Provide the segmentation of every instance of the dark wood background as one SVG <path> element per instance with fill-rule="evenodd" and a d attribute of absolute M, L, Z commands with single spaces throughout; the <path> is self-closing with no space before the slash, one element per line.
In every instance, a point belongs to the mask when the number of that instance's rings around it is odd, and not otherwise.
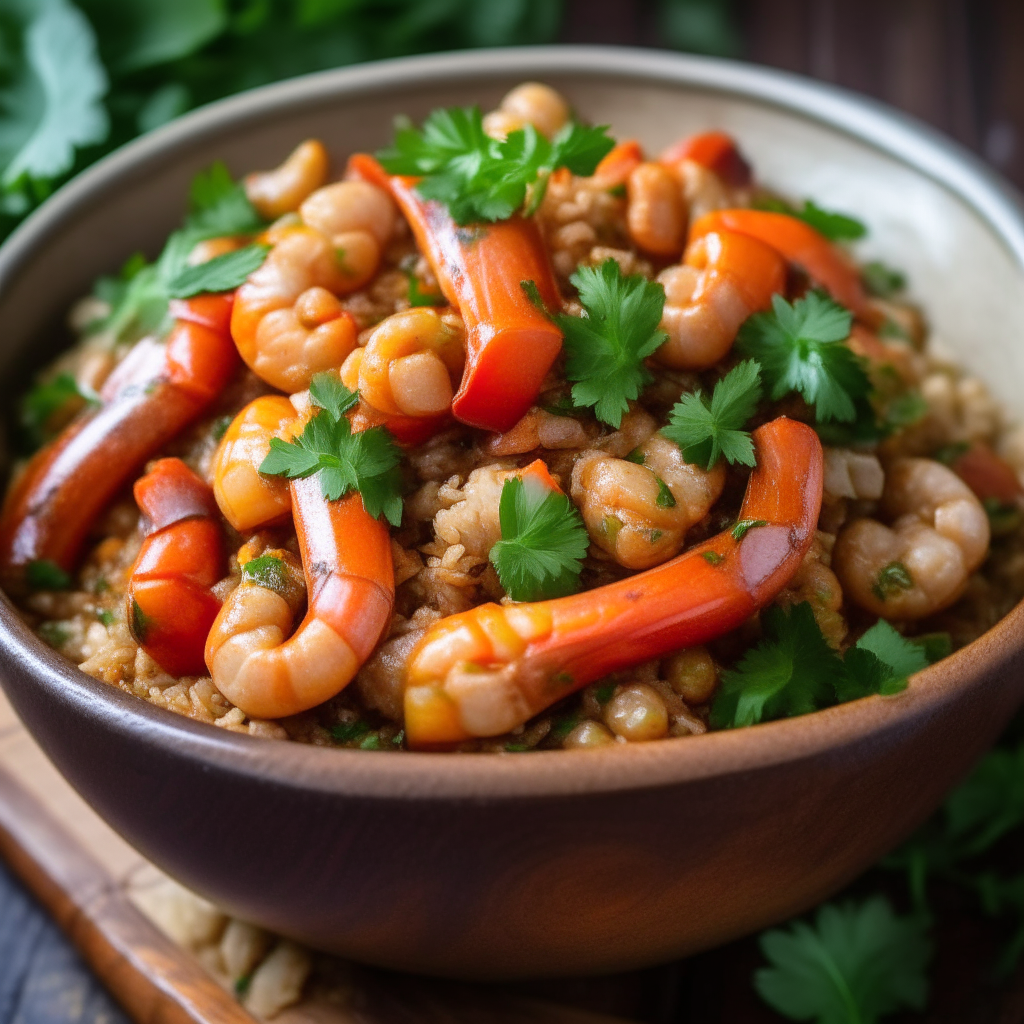
<path fill-rule="evenodd" d="M 1024 189 L 1024 0 L 736 0 L 726 44 L 738 58 L 803 74 L 871 95 L 923 119 L 983 156 Z M 533 985 L 536 994 L 657 1024 L 754 1024 L 781 1020 L 756 1000 L 749 979 L 761 961 L 755 941 L 746 940 L 668 967 L 612 978 Z M 58 931 L 8 873 L 0 867 L 0 1024 L 117 1024 L 125 1018 L 88 973 Z M 1024 1024 L 1024 967 L 1010 980 L 996 985 L 987 973 L 998 939 L 950 893 L 940 926 L 938 956 L 933 968 L 933 993 L 928 1013 L 893 1019 L 947 1024 Z M 567 0 L 562 41 L 664 46 L 668 40 L 656 4 L 639 0 Z"/>

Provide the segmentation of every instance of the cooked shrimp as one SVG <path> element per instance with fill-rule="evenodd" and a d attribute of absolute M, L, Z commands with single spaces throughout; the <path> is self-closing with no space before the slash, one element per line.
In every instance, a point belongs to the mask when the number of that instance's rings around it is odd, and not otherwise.
<path fill-rule="evenodd" d="M 213 489 L 217 504 L 225 518 L 238 531 L 245 532 L 286 519 L 291 510 L 290 493 L 286 479 L 262 475 L 258 469 L 269 451 L 271 437 L 284 437 L 290 424 L 295 420 L 296 412 L 291 402 L 282 396 L 263 396 L 250 403 L 238 413 L 223 436 L 213 460 Z"/>
<path fill-rule="evenodd" d="M 757 463 L 749 481 L 740 517 L 765 522 L 737 538 L 728 530 L 662 566 L 613 584 L 557 600 L 506 606 L 485 604 L 433 624 L 410 656 L 406 671 L 405 724 L 407 741 L 414 747 L 449 745 L 471 737 L 501 734 L 588 683 L 617 670 L 713 639 L 733 629 L 774 598 L 796 571 L 812 541 L 820 507 L 822 483 L 822 449 L 813 429 L 782 417 L 753 431 Z"/>
<path fill-rule="evenodd" d="M 290 482 L 293 513 L 309 596 L 308 611 L 293 635 L 294 603 L 272 586 L 273 582 L 244 579 L 226 600 L 209 633 L 205 656 L 214 684 L 231 702 L 253 718 L 277 718 L 289 716 L 320 704 L 344 688 L 370 654 L 390 622 L 395 594 L 389 528 L 365 512 L 358 492 L 332 502 L 323 497 L 319 480 L 315 476 Z"/>
<path fill-rule="evenodd" d="M 259 376 L 273 386 L 290 393 L 304 389 L 315 373 L 339 366 L 356 345 L 358 327 L 351 315 L 344 311 L 335 296 L 349 290 L 347 277 L 338 264 L 336 252 L 327 236 L 303 225 L 292 225 L 273 232 L 274 247 L 263 264 L 239 289 L 231 321 L 231 334 L 244 361 Z"/>
<path fill-rule="evenodd" d="M 642 443 L 630 460 L 614 458 L 600 452 L 580 457 L 573 470 L 571 494 L 581 513 L 593 543 L 613 557 L 618 564 L 631 569 L 646 569 L 665 561 L 681 551 L 687 530 L 704 518 L 720 495 L 725 483 L 725 466 L 720 463 L 708 471 L 684 461 L 679 447 L 659 434 Z"/>
<path fill-rule="evenodd" d="M 454 311 L 442 314 L 432 307 L 414 307 L 387 317 L 373 331 L 364 348 L 353 352 L 343 370 L 342 380 L 356 384 L 363 400 L 381 412 L 413 417 L 436 416 L 449 412 L 456 385 L 461 375 L 465 356 L 463 323 Z"/>
<path fill-rule="evenodd" d="M 227 326 L 232 300 L 231 294 L 201 296 L 172 304 L 171 313 L 176 322 L 164 344 L 151 338 L 140 341 L 104 383 L 100 407 L 85 410 L 52 442 L 36 454 L 8 492 L 0 522 L 0 566 L 9 586 L 20 587 L 25 568 L 33 561 L 51 561 L 65 571 L 73 569 L 94 520 L 143 463 L 200 416 L 218 396 L 238 364 Z"/>
<path fill-rule="evenodd" d="M 965 482 L 947 467 L 932 459 L 902 458 L 889 465 L 879 511 L 892 525 L 869 518 L 854 520 L 839 535 L 833 557 L 834 568 L 847 596 L 864 608 L 886 619 L 919 619 L 948 607 L 964 592 L 970 575 L 986 557 L 990 538 L 989 520 L 983 506 Z"/>
<path fill-rule="evenodd" d="M 786 606 L 806 602 L 810 604 L 815 619 L 824 636 L 837 649 L 847 634 L 847 624 L 842 614 L 843 594 L 839 581 L 831 567 L 831 553 L 835 538 L 819 531 L 794 576 L 778 596 L 776 603 Z"/>
<path fill-rule="evenodd" d="M 267 220 L 274 220 L 283 215 L 296 211 L 305 198 L 323 185 L 327 178 L 329 167 L 329 158 L 323 143 L 314 138 L 300 144 L 279 167 L 271 171 L 252 173 L 243 180 L 247 197 L 260 214 Z"/>
<path fill-rule="evenodd" d="M 493 137 L 503 139 L 511 132 L 521 129 L 527 124 L 531 124 L 542 134 L 550 138 L 568 123 L 570 116 L 570 109 L 564 98 L 551 87 L 538 83 L 527 82 L 516 87 L 505 96 L 497 109 L 488 113 L 483 119 L 484 131 Z"/>
<path fill-rule="evenodd" d="M 657 256 L 678 258 L 683 248 L 686 225 L 686 211 L 678 179 L 670 169 L 659 163 L 645 162 L 633 169 L 627 180 L 627 198 L 626 219 L 629 236 L 639 248 Z"/>
<path fill-rule="evenodd" d="M 210 589 L 223 575 L 225 557 L 222 534 L 211 489 L 179 459 L 167 458 L 158 461 L 134 485 L 134 496 L 145 518 L 146 537 L 132 568 L 126 595 L 126 620 L 135 639 L 165 671 L 174 676 L 203 674 L 204 668 L 203 653 L 207 635 L 222 604 Z"/>
<path fill-rule="evenodd" d="M 666 300 L 661 326 L 668 334 L 668 339 L 654 355 L 658 361 L 675 369 L 705 369 L 718 363 L 729 351 L 744 320 L 753 313 L 770 307 L 772 295 L 783 290 L 785 282 L 785 266 L 781 257 L 769 246 L 753 238 L 727 231 L 705 234 L 688 246 L 683 263 L 666 269 L 657 278 L 665 286 Z"/>

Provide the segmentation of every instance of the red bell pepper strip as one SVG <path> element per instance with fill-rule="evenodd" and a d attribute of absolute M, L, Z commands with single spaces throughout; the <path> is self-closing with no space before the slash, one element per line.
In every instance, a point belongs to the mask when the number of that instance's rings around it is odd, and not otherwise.
<path fill-rule="evenodd" d="M 35 561 L 50 562 L 65 571 L 72 571 L 94 520 L 145 461 L 203 413 L 224 387 L 239 363 L 236 348 L 224 324 L 229 316 L 234 293 L 200 297 L 175 305 L 177 319 L 164 345 L 147 338 L 139 342 L 103 385 L 100 407 L 84 410 L 59 436 L 35 455 L 8 493 L 0 520 L 0 570 L 9 588 L 23 589 L 25 568 Z"/>
<path fill-rule="evenodd" d="M 659 158 L 662 164 L 674 165 L 684 160 L 690 160 L 713 172 L 727 184 L 733 187 L 744 187 L 750 185 L 752 178 L 751 167 L 740 152 L 734 139 L 724 132 L 711 131 L 687 137 L 670 146 Z"/>
<path fill-rule="evenodd" d="M 388 175 L 376 160 L 365 154 L 355 154 L 349 161 L 349 172 L 388 190 L 404 213 L 447 301 L 461 312 L 467 332 L 467 361 L 461 385 L 453 400 L 452 411 L 457 420 L 472 426 L 498 432 L 509 429 L 531 407 L 549 370 L 561 348 L 562 334 L 543 312 L 534 307 L 520 285 L 533 280 L 547 309 L 559 309 L 561 302 L 545 247 L 535 222 L 517 216 L 504 221 L 458 226 L 441 203 L 425 200 L 415 190 L 416 178 Z"/>
<path fill-rule="evenodd" d="M 644 160 L 643 151 L 637 140 L 628 140 L 619 143 L 600 161 L 593 175 L 595 181 L 608 188 L 625 185 L 630 175 Z"/>
<path fill-rule="evenodd" d="M 405 671 L 405 726 L 407 741 L 416 749 L 450 745 L 474 736 L 500 735 L 559 700 L 607 674 L 685 647 L 705 643 L 736 628 L 779 593 L 796 571 L 813 539 L 821 506 L 824 455 L 816 433 L 807 425 L 782 417 L 753 431 L 757 465 L 749 480 L 739 519 L 763 522 L 737 539 L 729 529 L 658 567 L 599 588 L 556 600 L 505 606 L 485 604 L 434 623 L 412 652 Z"/>
<path fill-rule="evenodd" d="M 225 562 L 224 544 L 212 490 L 178 458 L 161 459 L 133 485 L 135 498 L 146 519 L 147 535 L 133 566 L 126 594 L 126 620 L 136 640 L 159 665 L 172 676 L 205 674 L 204 651 L 207 636 L 222 604 L 210 589 L 224 574 Z"/>
<path fill-rule="evenodd" d="M 950 462 L 950 467 L 971 489 L 982 502 L 994 501 L 1006 506 L 1019 505 L 1024 494 L 1024 489 L 1015 470 L 984 442 L 976 441 Z"/>

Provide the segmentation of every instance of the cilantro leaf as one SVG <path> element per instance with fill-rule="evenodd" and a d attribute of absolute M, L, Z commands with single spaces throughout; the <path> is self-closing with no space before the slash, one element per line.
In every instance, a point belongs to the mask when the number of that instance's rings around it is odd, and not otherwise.
<path fill-rule="evenodd" d="M 334 418 L 338 419 L 358 404 L 359 397 L 358 393 L 350 391 L 340 380 L 336 375 L 330 372 L 316 373 L 312 378 L 309 390 L 312 402 L 317 406 L 328 411 Z"/>
<path fill-rule="evenodd" d="M 46 559 L 38 559 L 27 562 L 25 573 L 26 584 L 32 591 L 60 591 L 72 589 L 72 580 L 70 575 L 53 561 Z"/>
<path fill-rule="evenodd" d="M 87 18 L 69 0 L 51 0 L 37 6 L 25 27 L 21 57 L 8 85 L 0 94 L 0 110 L 4 113 L 0 139 L 0 164 L 4 169 L 0 185 L 11 193 L 23 193 L 37 183 L 47 183 L 71 170 L 78 149 L 105 141 L 110 131 L 110 120 L 102 101 L 108 89 L 108 78 L 97 53 L 96 36 Z M 26 209 L 30 202 L 26 196 L 22 202 Z"/>
<path fill-rule="evenodd" d="M 198 172 L 191 183 L 189 196 L 190 212 L 185 225 L 191 231 L 209 233 L 207 237 L 255 233 L 264 226 L 263 220 L 249 201 L 242 182 L 235 182 L 223 161 L 215 161 L 207 170 Z"/>
<path fill-rule="evenodd" d="M 871 261 L 862 267 L 862 278 L 865 286 L 872 295 L 886 299 L 905 289 L 907 283 L 906 277 L 902 272 L 889 267 L 881 261 Z"/>
<path fill-rule="evenodd" d="M 279 438 L 272 438 L 269 451 L 259 468 L 261 473 L 296 479 L 318 474 L 323 496 L 333 502 L 353 490 L 360 492 L 364 509 L 373 517 L 384 516 L 391 525 L 398 527 L 402 519 L 401 476 L 398 468 L 401 456 L 389 432 L 383 427 L 375 427 L 353 434 L 348 420 L 343 414 L 335 415 L 331 408 L 321 407 L 294 441 L 287 442 Z M 320 379 L 314 401 L 321 401 L 342 411 L 350 407 L 337 388 L 330 388 Z"/>
<path fill-rule="evenodd" d="M 755 465 L 754 449 L 749 433 L 742 428 L 755 412 L 762 393 L 759 364 L 755 361 L 748 360 L 735 367 L 716 384 L 710 401 L 699 392 L 684 395 L 671 411 L 668 425 L 660 432 L 681 447 L 685 460 L 710 470 L 722 456 L 731 464 Z"/>
<path fill-rule="evenodd" d="M 62 372 L 49 381 L 37 383 L 21 401 L 19 421 L 26 436 L 26 442 L 35 450 L 51 438 L 69 418 L 85 404 L 95 402 L 95 396 L 81 391 L 72 373 Z"/>
<path fill-rule="evenodd" d="M 599 161 L 615 144 L 605 133 L 607 126 L 591 128 L 572 121 L 550 142 L 529 123 L 503 140 L 491 139 L 484 131 L 479 107 L 434 109 L 418 131 L 407 119 L 397 121 L 393 146 L 377 153 L 377 157 L 388 173 L 421 176 L 417 189 L 426 198 L 442 201 L 458 224 L 506 219 L 524 206 L 529 189 L 533 189 L 527 213 L 532 213 L 542 198 L 548 175 L 563 166 L 580 175 L 592 175 Z"/>
<path fill-rule="evenodd" d="M 765 637 L 759 644 L 749 649 L 735 668 L 723 673 L 721 686 L 712 707 L 710 723 L 717 728 L 730 728 L 752 725 L 765 720 L 802 715 L 835 702 L 830 680 L 843 668 L 838 655 L 829 647 L 815 621 L 809 603 L 803 602 L 786 611 L 774 605 L 764 610 L 761 617 Z"/>
<path fill-rule="evenodd" d="M 566 495 L 545 487 L 538 479 L 511 477 L 504 482 L 499 503 L 499 516 L 502 539 L 492 547 L 489 556 L 508 595 L 515 601 L 531 601 L 563 596 L 578 591 L 581 562 L 587 551 L 589 538 L 579 513 Z"/>
<path fill-rule="evenodd" d="M 616 260 L 608 259 L 596 268 L 580 267 L 570 279 L 577 289 L 586 314 L 580 318 L 559 313 L 552 318 L 564 334 L 565 376 L 574 383 L 571 394 L 575 407 L 593 407 L 597 418 L 618 429 L 629 401 L 637 398 L 641 389 L 654 378 L 642 362 L 662 345 L 667 335 L 658 329 L 665 300 L 664 287 L 639 275 L 624 276 Z"/>
<path fill-rule="evenodd" d="M 271 247 L 264 244 L 253 244 L 220 255 L 200 264 L 185 267 L 168 283 L 167 292 L 171 298 L 187 298 L 201 293 L 230 291 L 244 283 L 248 276 L 263 264 Z"/>
<path fill-rule="evenodd" d="M 875 896 L 860 904 L 824 905 L 818 912 L 814 927 L 797 921 L 787 930 L 766 931 L 760 938 L 761 949 L 772 966 L 758 970 L 753 981 L 758 992 L 768 1004 L 789 1019 L 827 1024 L 873 1024 L 881 1017 L 905 1008 L 923 1010 L 929 993 L 926 969 L 932 951 L 925 920 L 919 917 L 898 917 L 885 897 Z"/>
<path fill-rule="evenodd" d="M 779 295 L 773 296 L 773 311 L 753 314 L 741 327 L 736 344 L 740 351 L 758 360 L 769 388 L 770 399 L 777 400 L 791 392 L 799 392 L 808 404 L 814 405 L 819 422 L 834 420 L 851 423 L 857 419 L 856 401 L 870 394 L 871 385 L 862 360 L 842 342 L 849 336 L 852 315 L 820 292 L 811 292 L 791 305 Z"/>
<path fill-rule="evenodd" d="M 288 573 L 287 568 L 283 560 L 273 555 L 263 555 L 245 562 L 241 567 L 241 575 L 243 582 L 249 582 L 282 594 L 288 590 Z"/>
<path fill-rule="evenodd" d="M 827 210 L 819 206 L 812 200 L 805 200 L 802 208 L 798 208 L 783 200 L 774 197 L 760 199 L 756 204 L 757 208 L 789 215 L 802 220 L 831 241 L 851 241 L 861 239 L 867 235 L 867 228 L 863 222 L 846 214 Z"/>

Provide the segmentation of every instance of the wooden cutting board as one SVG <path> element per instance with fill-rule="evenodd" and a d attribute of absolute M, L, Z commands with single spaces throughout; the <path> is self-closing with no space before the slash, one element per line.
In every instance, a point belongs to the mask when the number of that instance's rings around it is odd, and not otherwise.
<path fill-rule="evenodd" d="M 55 769 L 18 720 L 6 699 L 0 692 L 0 855 L 56 920 L 109 991 L 139 1024 L 256 1024 L 256 1019 L 204 967 L 197 957 L 168 938 L 143 912 L 146 892 L 167 879 L 99 818 Z M 312 994 L 273 1017 L 275 1024 L 464 1024 L 627 1024 L 623 1019 L 529 999 L 508 988 L 436 982 L 344 964 L 346 990 L 344 999 L 332 998 L 330 993 Z"/>

